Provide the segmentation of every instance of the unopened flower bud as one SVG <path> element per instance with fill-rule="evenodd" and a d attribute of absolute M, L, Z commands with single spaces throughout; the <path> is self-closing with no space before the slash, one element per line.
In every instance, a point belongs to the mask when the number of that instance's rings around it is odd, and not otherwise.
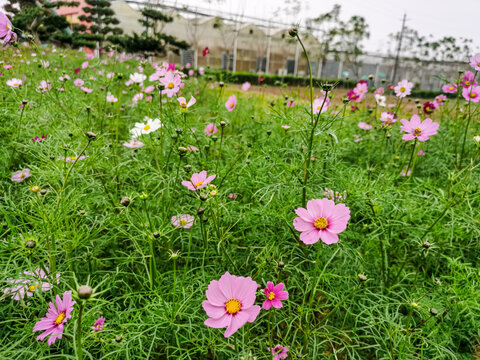
<path fill-rule="evenodd" d="M 433 316 L 437 316 L 438 314 L 438 310 L 434 308 L 431 308 L 430 310 L 430 314 Z"/>
<path fill-rule="evenodd" d="M 268 136 L 270 136 L 272 132 L 271 130 L 267 130 L 266 132 Z"/>
<path fill-rule="evenodd" d="M 160 237 L 160 233 L 159 232 L 155 232 L 152 234 L 155 239 L 156 237 L 156 239 Z"/>
<path fill-rule="evenodd" d="M 45 189 L 41 189 L 40 192 L 41 195 L 45 195 L 47 192 L 47 190 Z"/>
<path fill-rule="evenodd" d="M 178 128 L 174 130 L 176 131 L 176 133 L 180 135 L 183 133 L 183 130 L 179 128 Z"/>
<path fill-rule="evenodd" d="M 220 88 L 224 87 L 224 82 L 219 82 L 219 87 L 222 87 Z"/>
<path fill-rule="evenodd" d="M 28 100 L 22 100 L 22 104 L 25 105 L 28 103 Z"/>
<path fill-rule="evenodd" d="M 292 37 L 296 37 L 298 34 L 298 30 L 295 28 L 290 28 L 288 31 L 289 35 Z"/>
<path fill-rule="evenodd" d="M 190 173 L 192 170 L 192 166 L 190 164 L 186 164 L 184 167 L 184 170 L 188 173 Z"/>
<path fill-rule="evenodd" d="M 188 150 L 187 148 L 181 146 L 181 147 L 178 148 L 178 152 L 180 156 L 181 157 L 185 156 L 187 154 Z"/>
<path fill-rule="evenodd" d="M 430 243 L 427 241 L 426 240 L 423 244 L 423 247 L 427 249 L 431 247 L 431 243 Z"/>
<path fill-rule="evenodd" d="M 372 74 L 371 73 L 368 77 L 369 80 L 373 80 L 374 79 L 374 75 Z"/>
<path fill-rule="evenodd" d="M 204 201 L 208 200 L 208 195 L 204 194 L 201 194 L 200 197 L 201 200 Z"/>
<path fill-rule="evenodd" d="M 218 139 L 218 137 L 216 136 L 212 136 L 211 138 L 215 143 Z"/>
<path fill-rule="evenodd" d="M 129 198 L 125 196 L 126 197 L 124 197 L 120 200 L 120 204 L 125 207 L 126 207 L 130 204 L 130 200 Z"/>
<path fill-rule="evenodd" d="M 85 300 L 90 298 L 93 292 L 93 290 L 90 286 L 86 285 L 83 285 L 78 288 L 78 295 L 80 299 L 84 299 Z"/>
<path fill-rule="evenodd" d="M 205 210 L 205 209 L 200 207 L 200 208 L 197 209 L 197 213 L 200 217 L 201 216 L 204 214 Z"/>
<path fill-rule="evenodd" d="M 120 343 L 123 339 L 124 338 L 120 335 L 118 335 L 115 337 L 115 341 L 118 343 Z"/>
<path fill-rule="evenodd" d="M 95 140 L 97 135 L 95 133 L 88 131 L 90 132 L 86 132 L 86 135 L 88 138 L 93 140 L 94 138 Z"/>
<path fill-rule="evenodd" d="M 226 126 L 226 122 L 222 120 L 221 122 L 220 120 L 220 124 L 222 128 Z"/>
<path fill-rule="evenodd" d="M 41 190 L 40 186 L 36 186 L 38 185 L 30 187 L 30 190 L 35 193 L 39 192 Z"/>
<path fill-rule="evenodd" d="M 357 276 L 360 281 L 365 282 L 367 279 L 366 275 L 362 274 L 358 274 Z"/>
<path fill-rule="evenodd" d="M 280 268 L 284 268 L 285 264 L 285 263 L 281 261 L 279 262 L 278 263 L 278 267 Z"/>
<path fill-rule="evenodd" d="M 36 242 L 33 240 L 29 240 L 25 242 L 25 246 L 30 249 L 34 249 L 36 246 Z"/>

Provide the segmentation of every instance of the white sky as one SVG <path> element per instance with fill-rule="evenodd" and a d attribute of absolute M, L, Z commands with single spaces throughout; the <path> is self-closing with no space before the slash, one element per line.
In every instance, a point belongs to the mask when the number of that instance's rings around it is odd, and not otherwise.
<path fill-rule="evenodd" d="M 287 16 L 272 16 L 275 9 L 287 7 L 291 1 L 279 0 L 169 0 L 168 3 L 186 4 L 195 7 L 209 8 L 269 19 L 290 23 L 299 23 L 304 24 L 305 18 L 314 17 L 331 10 L 334 4 L 342 5 L 341 18 L 346 20 L 353 15 L 362 15 L 370 26 L 370 38 L 365 43 L 366 50 L 373 52 L 379 51 L 384 52 L 384 48 L 387 44 L 389 34 L 400 30 L 403 14 L 407 13 L 407 26 L 417 30 L 422 35 L 433 34 L 435 39 L 445 36 L 461 37 L 473 39 L 473 48 L 480 47 L 480 31 L 478 26 L 480 10 L 480 0 L 341 0 L 300 0 L 301 9 L 300 13 Z"/>
<path fill-rule="evenodd" d="M 478 25 L 480 10 L 480 0 L 340 0 L 297 0 L 301 7 L 300 13 L 284 15 L 274 14 L 275 10 L 288 7 L 292 1 L 280 0 L 165 0 L 169 4 L 184 5 L 231 12 L 294 24 L 299 22 L 303 25 L 306 18 L 315 17 L 332 9 L 335 2 L 342 6 L 341 18 L 345 20 L 354 15 L 360 15 L 365 17 L 370 27 L 370 39 L 366 40 L 365 47 L 366 51 L 386 53 L 385 48 L 388 44 L 388 34 L 400 30 L 402 17 L 405 12 L 407 13 L 407 26 L 418 30 L 421 35 L 433 34 L 435 39 L 445 36 L 464 37 L 474 39 L 473 48 L 477 49 L 480 45 L 480 31 Z M 155 3 L 162 3 L 162 0 L 149 0 Z M 0 0 L 1 9 L 6 0 Z"/>

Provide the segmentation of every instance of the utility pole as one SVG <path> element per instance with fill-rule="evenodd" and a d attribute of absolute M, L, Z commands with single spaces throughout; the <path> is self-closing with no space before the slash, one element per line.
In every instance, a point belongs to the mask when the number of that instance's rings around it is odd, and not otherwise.
<path fill-rule="evenodd" d="M 402 26 L 398 42 L 398 46 L 395 60 L 393 74 L 391 83 L 394 84 L 397 73 L 401 48 L 402 40 L 404 35 L 406 19 L 406 14 L 405 12 L 403 18 L 402 22 Z"/>

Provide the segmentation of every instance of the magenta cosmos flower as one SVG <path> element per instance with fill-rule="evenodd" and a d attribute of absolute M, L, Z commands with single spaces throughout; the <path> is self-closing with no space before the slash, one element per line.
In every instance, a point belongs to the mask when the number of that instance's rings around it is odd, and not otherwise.
<path fill-rule="evenodd" d="M 225 104 L 226 109 L 230 112 L 235 109 L 237 103 L 237 99 L 235 95 L 231 95 L 228 99 L 226 103 Z"/>
<path fill-rule="evenodd" d="M 474 56 L 470 58 L 470 65 L 474 70 L 479 71 L 480 71 L 480 53 L 479 53 Z"/>
<path fill-rule="evenodd" d="M 172 216 L 171 221 L 172 225 L 177 227 L 179 228 L 183 228 L 187 229 L 192 227 L 194 222 L 194 217 L 188 214 L 181 214 L 183 215 Z"/>
<path fill-rule="evenodd" d="M 208 177 L 207 176 L 207 171 L 204 170 L 199 173 L 194 173 L 189 181 L 182 181 L 182 185 L 193 191 L 198 190 L 204 188 L 212 181 L 216 178 L 215 174 Z"/>
<path fill-rule="evenodd" d="M 176 94 L 179 90 L 180 88 L 181 80 L 180 76 L 176 74 L 173 72 L 174 68 L 173 69 L 173 70 L 166 73 L 165 77 L 161 78 L 160 81 L 164 86 L 164 90 L 162 90 L 162 94 L 166 94 L 168 96 L 166 97 L 171 97 Z"/>
<path fill-rule="evenodd" d="M 272 349 L 268 348 L 268 350 L 272 352 L 273 358 L 273 360 L 275 360 L 286 359 L 288 356 L 289 347 L 284 347 L 278 344 Z"/>
<path fill-rule="evenodd" d="M 203 324 L 213 328 L 227 328 L 224 334 L 225 338 L 231 336 L 247 322 L 254 322 L 260 311 L 260 306 L 254 304 L 256 296 L 257 283 L 249 277 L 237 277 L 227 272 L 218 280 L 212 280 L 209 285 L 206 294 L 207 300 L 203 301 L 202 306 L 209 318 Z"/>
<path fill-rule="evenodd" d="M 99 317 L 96 321 L 93 326 L 93 329 L 98 332 L 103 330 L 103 326 L 105 321 L 105 318 L 103 317 Z"/>
<path fill-rule="evenodd" d="M 210 136 L 218 132 L 218 129 L 214 123 L 211 123 L 207 125 L 204 130 L 205 135 Z"/>
<path fill-rule="evenodd" d="M 331 200 L 325 198 L 321 199 L 313 199 L 307 202 L 307 208 L 297 208 L 295 211 L 299 217 L 295 218 L 293 224 L 296 230 L 301 232 L 300 240 L 307 244 L 314 244 L 320 239 L 328 245 L 338 242 L 338 234 L 344 231 L 350 218 L 350 209 L 343 204 L 336 204 Z"/>
<path fill-rule="evenodd" d="M 27 168 L 22 170 L 17 171 L 14 173 L 13 174 L 11 178 L 11 181 L 17 182 L 21 182 L 27 178 L 31 176 L 30 169 Z"/>
<path fill-rule="evenodd" d="M 464 87 L 462 93 L 462 95 L 466 102 L 470 102 L 476 103 L 480 101 L 480 86 L 473 86 L 471 87 Z"/>
<path fill-rule="evenodd" d="M 267 288 L 264 289 L 265 296 L 267 297 L 263 304 L 263 309 L 268 310 L 272 307 L 279 309 L 283 307 L 282 300 L 287 300 L 289 296 L 288 292 L 283 290 L 285 285 L 282 282 L 275 286 L 273 282 L 267 282 Z"/>
<path fill-rule="evenodd" d="M 36 339 L 40 341 L 44 340 L 47 336 L 51 335 L 48 340 L 48 345 L 51 345 L 55 343 L 56 339 L 61 339 L 64 331 L 64 326 L 69 318 L 70 320 L 73 307 L 76 302 L 72 300 L 72 291 L 66 291 L 63 295 L 63 301 L 58 294 L 56 297 L 55 304 L 52 302 L 49 303 L 49 308 L 46 316 L 36 323 L 33 329 L 33 332 L 40 331 L 44 331 L 42 334 L 38 335 Z"/>
<path fill-rule="evenodd" d="M 409 80 L 401 80 L 394 88 L 395 93 L 397 97 L 403 98 L 411 94 L 411 91 L 413 87 L 413 83 L 408 81 Z"/>
<path fill-rule="evenodd" d="M 401 130 L 407 133 L 403 135 L 402 140 L 409 141 L 413 139 L 417 139 L 422 142 L 428 140 L 431 136 L 436 134 L 440 124 L 433 122 L 429 117 L 422 122 L 420 117 L 417 115 L 413 115 L 410 121 L 404 119 L 400 120 L 402 124 Z"/>
<path fill-rule="evenodd" d="M 461 79 L 462 80 L 461 85 L 464 87 L 476 86 L 478 84 L 474 81 L 475 79 L 475 75 L 474 73 L 470 71 L 465 71 Z"/>

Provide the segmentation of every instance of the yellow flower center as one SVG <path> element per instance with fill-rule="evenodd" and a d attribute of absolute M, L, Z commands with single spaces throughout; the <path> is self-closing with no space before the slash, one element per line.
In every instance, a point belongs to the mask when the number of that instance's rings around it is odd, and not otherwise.
<path fill-rule="evenodd" d="M 25 174 L 20 174 L 20 178 L 25 178 Z"/>
<path fill-rule="evenodd" d="M 417 128 L 414 129 L 414 135 L 418 135 L 417 136 L 421 134 L 421 129 L 417 127 Z"/>
<path fill-rule="evenodd" d="M 400 92 L 405 92 L 406 90 L 406 88 L 402 86 L 400 89 Z"/>
<path fill-rule="evenodd" d="M 473 92 L 470 94 L 470 98 L 474 98 L 478 95 L 477 94 Z"/>
<path fill-rule="evenodd" d="M 476 66 L 479 66 L 480 68 L 480 62 L 476 64 L 478 65 Z"/>
<path fill-rule="evenodd" d="M 183 220 L 180 220 L 180 224 L 183 226 L 187 224 L 187 221 L 185 219 L 181 219 Z"/>
<path fill-rule="evenodd" d="M 73 156 L 71 158 L 72 161 L 76 160 L 76 158 L 77 157 Z"/>
<path fill-rule="evenodd" d="M 34 291 L 36 286 L 37 288 L 39 286 L 38 283 L 34 285 L 30 285 L 28 289 L 31 291 Z"/>
<path fill-rule="evenodd" d="M 450 90 L 454 90 L 454 87 L 450 86 L 449 89 Z"/>
<path fill-rule="evenodd" d="M 197 187 L 198 187 L 202 185 L 203 183 L 203 181 L 200 181 L 194 184 L 196 188 Z"/>
<path fill-rule="evenodd" d="M 468 86 L 466 87 L 470 86 L 470 81 L 465 81 L 465 86 Z"/>
<path fill-rule="evenodd" d="M 232 298 L 233 299 L 229 299 L 225 304 L 225 309 L 227 312 L 228 313 L 233 315 L 234 314 L 238 313 L 241 309 L 241 304 L 239 300 Z"/>
<path fill-rule="evenodd" d="M 55 321 L 55 325 L 60 325 L 62 323 L 66 316 L 64 312 L 61 312 L 57 317 Z"/>
<path fill-rule="evenodd" d="M 169 83 L 167 87 L 170 89 L 173 89 L 174 88 L 174 84 L 172 82 L 170 83 Z"/>
<path fill-rule="evenodd" d="M 230 108 L 234 108 L 235 104 L 233 102 L 231 103 L 230 104 Z"/>
<path fill-rule="evenodd" d="M 268 300 L 274 300 L 275 298 L 275 293 L 273 292 L 269 292 L 268 296 Z"/>
<path fill-rule="evenodd" d="M 136 144 L 137 146 L 137 142 L 133 142 L 134 147 Z"/>
<path fill-rule="evenodd" d="M 212 133 L 213 133 L 213 128 L 209 129 L 209 132 Z"/>
<path fill-rule="evenodd" d="M 181 102 L 180 105 L 181 108 L 186 108 L 187 106 L 188 105 L 184 102 Z"/>
<path fill-rule="evenodd" d="M 327 228 L 328 224 L 329 224 L 327 219 L 323 217 L 320 217 L 315 220 L 314 225 L 317 229 L 322 230 L 326 228 Z"/>
<path fill-rule="evenodd" d="M 150 125 L 146 125 L 145 127 L 144 125 L 144 130 L 147 131 L 151 128 Z"/>

